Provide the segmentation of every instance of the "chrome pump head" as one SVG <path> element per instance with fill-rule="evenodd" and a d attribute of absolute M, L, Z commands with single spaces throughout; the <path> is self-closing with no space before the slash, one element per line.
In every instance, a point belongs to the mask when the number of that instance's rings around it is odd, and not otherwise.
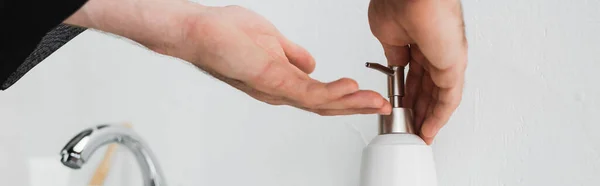
<path fill-rule="evenodd" d="M 380 115 L 379 119 L 380 125 L 380 134 L 407 133 L 415 134 L 413 127 L 413 116 L 411 108 L 404 108 L 402 103 L 402 99 L 405 95 L 404 76 L 404 66 L 391 66 L 387 67 L 377 63 L 367 62 L 366 67 L 380 71 L 388 76 L 387 85 L 388 83 L 388 95 L 389 101 L 392 107 L 392 111 L 390 115 Z"/>

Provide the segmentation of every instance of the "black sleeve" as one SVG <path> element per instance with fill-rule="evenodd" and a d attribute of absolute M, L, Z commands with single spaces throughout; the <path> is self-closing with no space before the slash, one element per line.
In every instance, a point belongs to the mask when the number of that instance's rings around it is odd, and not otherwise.
<path fill-rule="evenodd" d="M 0 50 L 0 90 L 5 90 L 10 86 L 6 82 L 13 73 L 24 63 L 26 59 L 38 46 L 43 37 L 50 31 L 58 26 L 67 18 L 74 13 L 85 4 L 87 0 L 60 0 L 56 1 L 50 0 L 35 1 L 29 0 L 0 0 L 0 12 L 2 21 L 0 25 L 0 31 L 2 47 Z"/>

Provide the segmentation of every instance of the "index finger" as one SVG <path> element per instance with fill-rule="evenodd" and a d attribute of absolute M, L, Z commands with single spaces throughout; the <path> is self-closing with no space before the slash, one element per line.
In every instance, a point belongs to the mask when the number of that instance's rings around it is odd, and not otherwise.
<path fill-rule="evenodd" d="M 434 104 L 433 108 L 430 114 L 426 117 L 421 129 L 421 135 L 427 144 L 431 144 L 435 136 L 439 131 L 448 121 L 451 116 L 458 106 L 461 101 L 462 97 L 462 90 L 463 92 L 462 85 L 457 87 L 447 88 L 441 88 L 437 91 L 437 95 L 432 95 L 437 98 L 435 102 L 430 104 Z"/>

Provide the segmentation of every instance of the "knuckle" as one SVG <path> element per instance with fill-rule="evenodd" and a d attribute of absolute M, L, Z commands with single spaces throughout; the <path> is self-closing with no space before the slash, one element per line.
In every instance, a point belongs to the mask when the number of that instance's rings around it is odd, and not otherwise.
<path fill-rule="evenodd" d="M 438 87 L 443 88 L 451 88 L 459 85 L 463 81 L 464 71 L 458 66 L 445 70 L 436 70 L 434 74 L 430 74 L 432 75 L 432 79 Z"/>
<path fill-rule="evenodd" d="M 288 60 L 286 56 L 284 51 L 283 51 L 281 46 L 277 43 L 272 43 L 270 47 L 266 49 L 267 54 L 269 58 L 271 61 L 279 63 L 284 62 L 288 62 Z"/>
<path fill-rule="evenodd" d="M 348 78 L 341 78 L 340 81 L 343 81 L 345 83 L 355 91 L 359 89 L 359 87 L 358 82 L 352 79 Z"/>

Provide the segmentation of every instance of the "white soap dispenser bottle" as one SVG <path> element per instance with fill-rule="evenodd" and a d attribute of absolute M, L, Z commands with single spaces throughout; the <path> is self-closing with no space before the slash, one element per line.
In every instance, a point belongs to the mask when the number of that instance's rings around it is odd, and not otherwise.
<path fill-rule="evenodd" d="M 390 115 L 379 115 L 379 133 L 363 150 L 360 174 L 360 186 L 437 186 L 437 178 L 433 156 L 431 147 L 426 144 L 415 132 L 413 122 L 413 114 L 411 108 L 402 108 L 402 98 L 404 95 L 404 67 L 392 66 L 387 67 L 376 63 L 366 63 L 367 67 L 378 70 L 388 75 L 388 94 L 389 100 L 392 106 L 392 111 Z"/>

